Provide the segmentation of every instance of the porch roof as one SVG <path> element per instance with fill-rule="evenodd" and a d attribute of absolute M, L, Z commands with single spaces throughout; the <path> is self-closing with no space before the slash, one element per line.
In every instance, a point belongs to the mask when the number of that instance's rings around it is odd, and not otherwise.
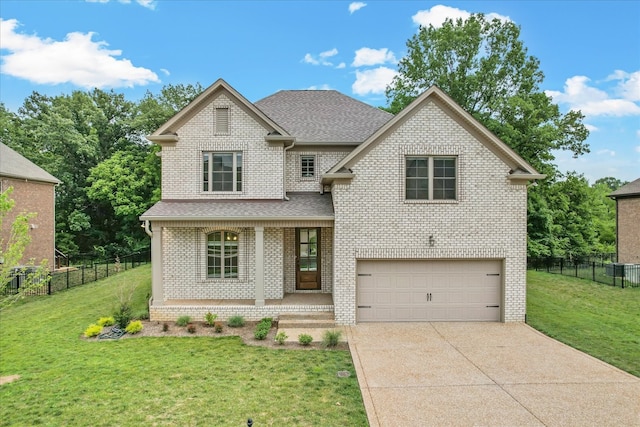
<path fill-rule="evenodd" d="M 161 221 L 236 221 L 251 220 L 272 221 L 277 220 L 334 220 L 334 216 L 332 198 L 330 193 L 326 194 L 299 192 L 297 193 L 288 193 L 289 201 L 279 199 L 271 200 L 185 200 L 161 200 L 140 216 L 140 220 Z"/>

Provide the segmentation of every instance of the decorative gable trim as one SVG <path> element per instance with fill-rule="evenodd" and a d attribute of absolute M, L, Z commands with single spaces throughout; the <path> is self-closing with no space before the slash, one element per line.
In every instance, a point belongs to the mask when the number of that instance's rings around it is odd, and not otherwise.
<path fill-rule="evenodd" d="M 541 179 L 547 176 L 539 173 L 512 149 L 503 142 L 461 107 L 449 96 L 436 86 L 432 86 L 388 122 L 381 127 L 365 141 L 323 176 L 323 182 L 331 180 L 332 176 L 342 170 L 348 170 L 389 134 L 399 127 L 430 101 L 435 104 L 473 135 L 514 171 L 519 171 L 516 176 L 508 176 L 509 179 L 516 180 L 514 182 Z"/>

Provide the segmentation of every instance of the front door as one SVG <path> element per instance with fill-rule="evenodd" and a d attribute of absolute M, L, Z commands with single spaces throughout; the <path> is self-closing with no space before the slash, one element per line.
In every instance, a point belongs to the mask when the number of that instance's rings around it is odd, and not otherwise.
<path fill-rule="evenodd" d="M 321 290 L 320 253 L 320 228 L 296 228 L 296 290 Z"/>

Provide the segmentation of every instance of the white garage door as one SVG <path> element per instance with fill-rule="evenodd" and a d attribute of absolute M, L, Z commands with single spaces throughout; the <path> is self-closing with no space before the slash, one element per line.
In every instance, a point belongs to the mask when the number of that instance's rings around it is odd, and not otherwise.
<path fill-rule="evenodd" d="M 422 260 L 402 261 L 398 260 L 388 261 L 378 260 L 374 261 L 357 261 L 357 322 L 384 321 L 500 321 L 500 313 L 502 278 L 502 262 L 497 260 L 440 260 L 426 261 Z"/>

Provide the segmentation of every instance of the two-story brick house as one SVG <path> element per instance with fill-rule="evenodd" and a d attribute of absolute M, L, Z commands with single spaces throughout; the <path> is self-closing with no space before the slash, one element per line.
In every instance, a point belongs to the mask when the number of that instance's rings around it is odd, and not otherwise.
<path fill-rule="evenodd" d="M 59 180 L 15 151 L 0 142 L 0 191 L 6 191 L 9 187 L 13 188 L 11 199 L 15 200 L 15 205 L 3 220 L 0 236 L 5 243 L 9 241 L 11 234 L 11 225 L 19 214 L 32 213 L 37 214 L 29 222 L 29 233 L 31 241 L 24 251 L 21 265 L 32 263 L 39 265 L 42 261 L 47 260 L 49 268 L 54 269 L 55 251 L 55 186 L 59 184 Z"/>
<path fill-rule="evenodd" d="M 616 201 L 616 232 L 617 254 L 618 262 L 623 263 L 636 264 L 640 264 L 640 177 L 614 191 L 609 196 Z"/>
<path fill-rule="evenodd" d="M 152 238 L 152 277 L 151 320 L 172 320 L 184 314 L 201 319 L 208 310 L 221 316 L 242 315 L 249 319 L 276 317 L 285 312 L 333 311 L 338 325 L 369 321 L 426 321 L 449 320 L 519 321 L 525 320 L 527 183 L 544 177 L 437 88 L 431 88 L 395 116 L 334 91 L 281 91 L 253 104 L 221 79 L 147 138 L 162 146 L 162 200 L 141 216 Z"/>

